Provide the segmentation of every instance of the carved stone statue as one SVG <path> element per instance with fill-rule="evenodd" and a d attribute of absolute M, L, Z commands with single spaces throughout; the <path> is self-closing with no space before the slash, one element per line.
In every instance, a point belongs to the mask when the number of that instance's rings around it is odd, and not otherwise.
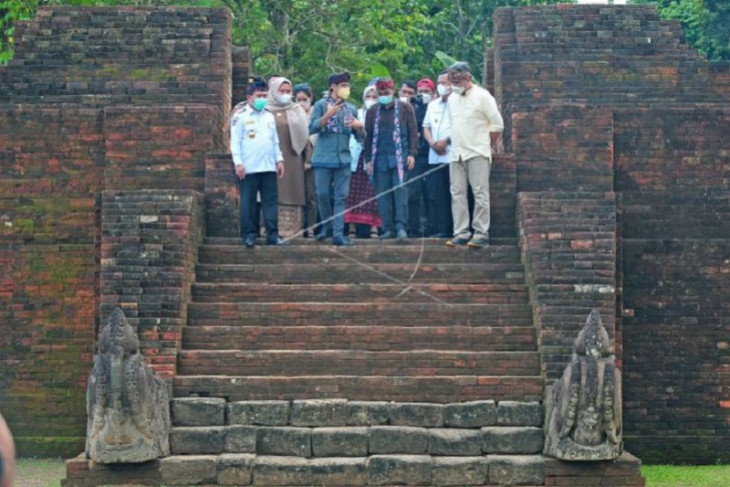
<path fill-rule="evenodd" d="M 88 381 L 87 396 L 87 412 L 88 416 L 86 446 L 86 456 L 98 463 L 134 463 L 146 461 L 169 455 L 169 435 L 170 427 L 169 398 L 166 384 L 145 364 L 139 350 L 139 340 L 120 308 L 116 308 L 101 333 L 94 360 L 94 365 Z"/>
<path fill-rule="evenodd" d="M 544 454 L 568 461 L 591 461 L 615 459 L 622 453 L 622 414 L 621 375 L 614 362 L 613 348 L 598 312 L 594 309 L 588 317 L 586 324 L 575 341 L 572 359 L 561 377 L 547 393 Z"/>

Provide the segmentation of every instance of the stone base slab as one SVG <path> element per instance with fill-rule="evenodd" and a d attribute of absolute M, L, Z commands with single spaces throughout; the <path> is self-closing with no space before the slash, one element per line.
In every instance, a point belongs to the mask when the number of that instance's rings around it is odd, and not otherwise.
<path fill-rule="evenodd" d="M 571 463 L 535 455 L 494 455 L 463 457 L 417 455 L 373 455 L 366 457 L 354 457 L 310 458 L 245 454 L 197 455 L 180 455 L 142 464 L 118 465 L 98 465 L 80 456 L 67 461 L 67 478 L 62 481 L 62 487 L 93 487 L 122 485 L 155 486 L 164 485 L 168 487 L 200 485 L 235 486 L 336 486 L 340 487 L 397 485 L 490 487 L 499 485 L 584 487 L 590 485 L 625 487 L 646 487 L 639 469 L 640 462 L 630 454 L 625 453 L 616 461 Z"/>

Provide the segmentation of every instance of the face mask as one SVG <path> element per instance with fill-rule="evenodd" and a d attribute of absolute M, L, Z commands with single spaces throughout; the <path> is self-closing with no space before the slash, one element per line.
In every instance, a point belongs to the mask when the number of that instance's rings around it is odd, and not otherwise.
<path fill-rule="evenodd" d="M 409 103 L 409 97 L 405 96 L 402 96 L 398 99 L 402 102 L 405 103 Z"/>
<path fill-rule="evenodd" d="M 283 105 L 285 104 L 289 104 L 292 100 L 292 96 L 288 94 L 278 94 L 276 97 L 277 102 Z"/>
<path fill-rule="evenodd" d="M 297 102 L 299 103 L 299 104 L 302 108 L 306 110 L 307 109 L 310 107 L 311 103 L 309 100 L 302 100 Z"/>
<path fill-rule="evenodd" d="M 430 102 L 432 97 L 431 96 L 430 94 L 425 93 L 421 95 L 422 101 L 426 104 Z"/>
<path fill-rule="evenodd" d="M 338 89 L 338 94 L 341 99 L 345 100 L 349 98 L 350 94 L 350 88 L 348 87 L 343 87 Z"/>
<path fill-rule="evenodd" d="M 393 100 L 393 95 L 382 95 L 378 97 L 378 102 L 383 105 L 387 105 L 391 103 Z"/>
<path fill-rule="evenodd" d="M 258 111 L 262 110 L 266 107 L 267 103 L 267 99 L 265 98 L 256 98 L 253 102 L 253 108 Z"/>
<path fill-rule="evenodd" d="M 365 108 L 368 109 L 370 108 L 376 103 L 375 100 L 370 99 L 366 99 L 364 103 Z"/>
<path fill-rule="evenodd" d="M 451 93 L 451 87 L 446 85 L 440 84 L 439 84 L 437 88 L 437 89 L 439 96 L 443 97 Z"/>
<path fill-rule="evenodd" d="M 464 87 L 456 86 L 452 86 L 452 92 L 457 95 L 461 95 L 464 93 L 465 89 Z"/>

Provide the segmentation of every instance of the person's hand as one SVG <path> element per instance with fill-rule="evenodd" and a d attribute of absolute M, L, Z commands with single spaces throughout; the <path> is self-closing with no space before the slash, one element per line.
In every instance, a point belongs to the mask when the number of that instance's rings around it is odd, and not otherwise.
<path fill-rule="evenodd" d="M 366 161 L 365 164 L 365 169 L 368 176 L 372 177 L 373 175 L 373 165 L 372 161 Z"/>
<path fill-rule="evenodd" d="M 412 170 L 414 168 L 415 164 L 415 160 L 414 156 L 407 156 L 407 166 L 408 170 Z"/>
<path fill-rule="evenodd" d="M 243 165 L 236 165 L 235 168 L 235 173 L 237 177 L 241 180 L 245 179 L 246 173 L 245 169 Z"/>
<path fill-rule="evenodd" d="M 283 179 L 284 175 L 284 163 L 283 161 L 279 161 L 277 164 L 277 174 L 279 179 Z"/>
<path fill-rule="evenodd" d="M 311 162 L 305 162 L 304 165 L 304 170 L 307 171 L 311 169 L 312 167 Z"/>
<path fill-rule="evenodd" d="M 328 105 L 328 108 L 323 117 L 323 118 L 328 119 L 337 114 L 344 105 L 340 104 L 330 104 L 332 105 Z"/>
<path fill-rule="evenodd" d="M 358 119 L 353 117 L 347 124 L 346 122 L 346 126 L 352 129 L 359 130 L 363 129 L 364 127 L 363 123 L 359 120 Z"/>
<path fill-rule="evenodd" d="M 437 141 L 432 145 L 432 147 L 437 154 L 440 155 L 445 155 L 446 153 L 446 149 L 448 145 L 448 139 L 444 138 Z"/>

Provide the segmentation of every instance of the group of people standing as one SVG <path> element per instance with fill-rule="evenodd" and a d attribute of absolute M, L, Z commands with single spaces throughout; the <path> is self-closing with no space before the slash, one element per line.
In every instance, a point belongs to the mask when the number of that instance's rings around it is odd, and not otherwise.
<path fill-rule="evenodd" d="M 489 177 L 493 151 L 503 130 L 503 121 L 494 98 L 487 90 L 473 83 L 469 64 L 458 61 L 440 74 L 436 84 L 429 78 L 401 83 L 397 97 L 395 84 L 391 78 L 376 78 L 364 89 L 361 109 L 350 102 L 351 86 L 348 72 L 329 76 L 329 90 L 316 103 L 309 84 L 293 84 L 284 77 L 253 78 L 247 86 L 247 100 L 234 108 L 231 120 L 231 151 L 241 194 L 240 220 L 243 242 L 246 247 L 254 247 L 259 231 L 258 195 L 266 231 L 266 242 L 271 245 L 287 245 L 278 232 L 278 205 L 295 205 L 305 209 L 304 230 L 320 241 L 331 240 L 337 246 L 353 245 L 346 232 L 347 224 L 354 224 L 357 237 L 368 238 L 377 227 L 379 239 L 422 237 L 448 238 L 446 245 L 480 248 L 488 245 L 490 220 L 489 201 Z M 474 207 L 471 219 L 468 201 L 469 188 L 473 194 Z"/>

